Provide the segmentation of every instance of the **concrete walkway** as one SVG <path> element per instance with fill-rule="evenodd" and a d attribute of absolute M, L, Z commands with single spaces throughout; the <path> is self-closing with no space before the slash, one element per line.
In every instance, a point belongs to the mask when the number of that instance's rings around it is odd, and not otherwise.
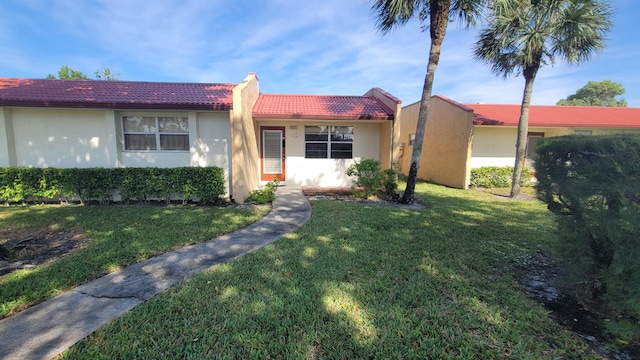
<path fill-rule="evenodd" d="M 253 251 L 295 230 L 306 222 L 311 217 L 311 207 L 300 188 L 285 187 L 278 188 L 272 211 L 259 221 L 241 230 L 201 243 L 186 247 L 149 259 L 80 286 L 68 292 L 0 321 L 0 359 L 48 359 L 52 358 L 104 325 L 112 319 L 124 313 L 178 282 L 214 265 L 225 262 Z"/>

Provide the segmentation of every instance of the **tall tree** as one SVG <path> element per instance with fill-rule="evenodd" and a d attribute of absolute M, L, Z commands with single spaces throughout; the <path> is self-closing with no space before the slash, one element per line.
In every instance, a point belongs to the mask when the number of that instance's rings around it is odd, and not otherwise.
<path fill-rule="evenodd" d="M 58 79 L 71 80 L 87 80 L 90 78 L 84 74 L 80 71 L 73 69 L 66 65 L 62 65 L 58 71 Z M 48 74 L 46 79 L 56 79 L 56 76 L 52 74 Z"/>
<path fill-rule="evenodd" d="M 467 28 L 476 24 L 476 19 L 480 16 L 487 0 L 375 0 L 372 7 L 377 19 L 376 27 L 384 34 L 399 26 L 406 24 L 411 18 L 417 18 L 423 25 L 427 25 L 431 38 L 427 69 L 421 97 L 421 102 L 416 129 L 416 133 L 407 183 L 401 202 L 408 204 L 413 203 L 415 199 L 415 187 L 422 150 L 428 112 L 432 91 L 435 73 L 439 60 L 442 46 L 449 21 L 456 18 Z"/>
<path fill-rule="evenodd" d="M 557 105 L 564 106 L 595 106 L 618 107 L 627 107 L 627 102 L 624 98 L 616 99 L 616 97 L 625 93 L 625 88 L 620 84 L 607 79 L 600 82 L 594 81 L 590 81 L 584 86 L 577 90 L 575 94 L 569 95 L 566 99 L 562 99 L 558 101 Z"/>
<path fill-rule="evenodd" d="M 571 64 L 584 62 L 603 49 L 607 34 L 611 27 L 612 10 L 609 4 L 604 0 L 494 0 L 489 7 L 490 12 L 487 25 L 480 33 L 474 48 L 475 57 L 489 64 L 494 73 L 507 77 L 517 71 L 525 77 L 525 83 L 517 133 L 515 162 L 510 197 L 519 195 L 522 171 L 526 148 L 529 110 L 534 81 L 540 67 L 549 64 L 555 64 L 559 59 Z"/>
<path fill-rule="evenodd" d="M 89 80 L 90 78 L 79 70 L 76 70 L 66 65 L 62 65 L 58 71 L 58 77 L 52 74 L 48 74 L 46 78 L 49 79 L 74 80 Z M 108 67 L 104 67 L 94 72 L 95 78 L 98 80 L 105 80 L 114 81 L 118 80 L 117 77 L 121 74 L 112 72 L 112 70 Z"/>

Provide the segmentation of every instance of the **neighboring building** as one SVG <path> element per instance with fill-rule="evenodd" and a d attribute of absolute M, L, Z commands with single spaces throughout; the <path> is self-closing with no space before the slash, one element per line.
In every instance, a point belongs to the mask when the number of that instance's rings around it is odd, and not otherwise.
<path fill-rule="evenodd" d="M 0 166 L 53 167 L 145 167 L 216 166 L 224 168 L 227 194 L 240 202 L 262 183 L 277 178 L 289 185 L 334 187 L 351 186 L 351 180 L 344 173 L 349 165 L 362 158 L 379 159 L 384 167 L 389 167 L 399 156 L 399 131 L 394 128 L 400 113 L 401 101 L 379 89 L 373 89 L 363 96 L 331 96 L 259 94 L 258 78 L 252 73 L 239 84 L 213 84 L 80 80 L 0 79 Z"/>
<path fill-rule="evenodd" d="M 468 188 L 471 169 L 486 166 L 513 166 L 515 161 L 515 146 L 521 105 L 461 104 L 441 96 L 437 95 L 432 98 L 418 177 L 445 185 L 460 188 Z M 531 151 L 543 137 L 549 137 L 576 134 L 590 135 L 627 132 L 640 133 L 640 108 L 556 106 L 543 106 L 531 105 L 529 113 L 529 122 L 526 161 L 525 165 L 534 169 L 535 152 Z M 400 163 L 402 172 L 406 174 L 410 165 L 412 147 L 410 141 L 415 132 L 420 103 L 413 103 L 403 108 L 400 124 L 400 136 L 405 148 Z"/>
<path fill-rule="evenodd" d="M 457 188 L 467 188 L 470 181 L 471 158 L 473 134 L 473 109 L 441 96 L 437 95 L 431 98 L 429 115 L 427 121 L 420 164 L 418 171 L 418 178 Z M 408 174 L 410 167 L 420 102 L 406 106 L 402 110 L 400 125 L 400 138 L 402 150 L 399 165 L 401 173 Z"/>

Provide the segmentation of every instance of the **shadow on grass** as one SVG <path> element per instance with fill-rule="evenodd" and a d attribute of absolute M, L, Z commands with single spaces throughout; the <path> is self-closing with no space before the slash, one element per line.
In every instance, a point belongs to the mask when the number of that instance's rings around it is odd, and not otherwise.
<path fill-rule="evenodd" d="M 116 320 L 67 352 L 63 358 L 82 358 L 90 355 L 107 358 L 147 357 L 294 358 L 554 358 L 595 356 L 584 344 L 565 332 L 549 319 L 544 309 L 521 294 L 511 275 L 527 263 L 544 244 L 553 238 L 551 220 L 542 205 L 487 201 L 486 196 L 429 186 L 421 189 L 420 198 L 430 206 L 420 212 L 334 201 L 314 201 L 312 219 L 295 232 L 253 253 L 190 278 Z"/>
<path fill-rule="evenodd" d="M 0 318 L 57 295 L 74 287 L 123 267 L 186 245 L 204 241 L 248 225 L 261 217 L 260 212 L 198 207 L 177 207 L 95 206 L 32 206 L 28 207 L 0 209 L 0 222 L 4 236 L 9 236 L 13 228 L 54 228 L 58 230 L 72 230 L 90 239 L 86 248 L 48 264 L 32 269 L 19 270 L 0 277 Z"/>

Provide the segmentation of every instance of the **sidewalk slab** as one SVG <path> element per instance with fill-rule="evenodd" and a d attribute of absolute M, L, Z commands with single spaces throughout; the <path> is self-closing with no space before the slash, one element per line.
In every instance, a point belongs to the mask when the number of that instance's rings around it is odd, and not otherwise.
<path fill-rule="evenodd" d="M 0 349 L 0 359 L 50 359 L 84 338 L 114 318 L 124 313 L 178 282 L 210 267 L 244 255 L 278 239 L 302 226 L 311 217 L 311 206 L 298 187 L 278 187 L 272 211 L 254 224 L 226 235 L 205 242 L 192 245 L 140 262 L 82 285 L 70 291 L 0 321 L 0 338 L 2 342 Z"/>

